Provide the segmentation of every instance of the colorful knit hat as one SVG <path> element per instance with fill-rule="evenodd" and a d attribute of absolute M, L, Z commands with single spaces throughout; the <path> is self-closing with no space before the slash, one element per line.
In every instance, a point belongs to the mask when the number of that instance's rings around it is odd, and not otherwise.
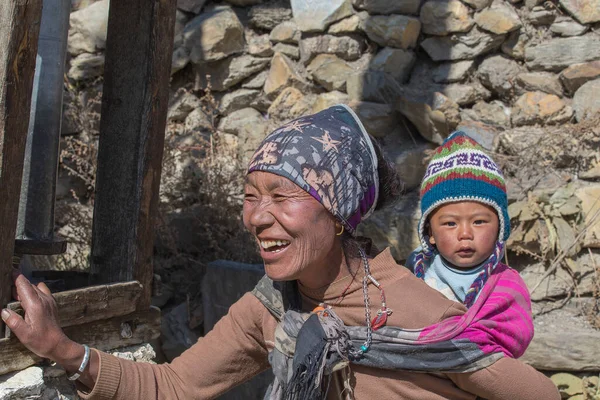
<path fill-rule="evenodd" d="M 379 185 L 377 156 L 370 138 L 356 114 L 347 105 L 336 105 L 315 114 L 301 117 L 282 126 L 267 136 L 260 145 L 253 156 L 248 168 L 248 173 L 255 171 L 265 171 L 285 177 L 307 192 L 317 200 L 342 223 L 347 232 L 354 235 L 358 224 L 372 213 L 377 203 Z"/>
<path fill-rule="evenodd" d="M 508 215 L 508 205 L 505 182 L 501 172 L 498 167 L 477 142 L 460 130 L 450 135 L 435 152 L 429 164 L 421 185 L 421 209 L 422 215 L 419 222 L 418 231 L 422 249 L 417 255 L 415 261 L 414 272 L 417 277 L 424 279 L 427 262 L 435 255 L 436 251 L 429 241 L 429 235 L 426 231 L 428 217 L 435 209 L 444 204 L 462 201 L 473 201 L 489 205 L 495 209 L 499 219 L 499 231 L 498 238 L 494 251 L 490 256 L 481 272 L 476 278 L 467 292 L 464 303 L 467 307 L 471 307 L 487 280 L 502 257 L 504 249 L 504 243 L 510 235 L 510 219 Z"/>
<path fill-rule="evenodd" d="M 474 140 L 461 131 L 457 131 L 450 135 L 435 152 L 428 166 L 422 182 L 420 194 L 422 215 L 418 227 L 419 238 L 423 249 L 432 250 L 426 230 L 426 223 L 429 216 L 435 209 L 444 204 L 461 201 L 475 201 L 491 206 L 496 210 L 499 220 L 499 231 L 498 240 L 504 242 L 508 239 L 510 232 L 510 220 L 507 209 L 508 203 L 504 178 L 496 163 L 487 155 L 482 147 Z"/>

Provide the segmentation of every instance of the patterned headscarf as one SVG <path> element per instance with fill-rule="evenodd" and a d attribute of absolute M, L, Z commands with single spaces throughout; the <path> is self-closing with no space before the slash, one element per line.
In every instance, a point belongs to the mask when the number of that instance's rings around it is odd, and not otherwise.
<path fill-rule="evenodd" d="M 346 105 L 336 105 L 315 114 L 302 117 L 285 124 L 267 136 L 260 145 L 250 161 L 248 173 L 255 171 L 264 171 L 276 174 L 289 179 L 316 199 L 343 224 L 345 230 L 354 236 L 358 223 L 372 213 L 377 202 L 379 182 L 377 170 L 377 157 L 370 138 L 356 114 Z"/>

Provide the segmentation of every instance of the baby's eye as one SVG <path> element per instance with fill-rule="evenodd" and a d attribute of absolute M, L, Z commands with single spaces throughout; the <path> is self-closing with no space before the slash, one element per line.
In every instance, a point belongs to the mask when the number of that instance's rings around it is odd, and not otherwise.
<path fill-rule="evenodd" d="M 475 223 L 473 224 L 478 225 L 482 225 L 488 222 L 484 220 L 477 220 L 473 222 Z"/>
<path fill-rule="evenodd" d="M 446 226 L 452 227 L 456 226 L 456 223 L 452 221 L 449 221 L 445 222 L 441 225 Z"/>

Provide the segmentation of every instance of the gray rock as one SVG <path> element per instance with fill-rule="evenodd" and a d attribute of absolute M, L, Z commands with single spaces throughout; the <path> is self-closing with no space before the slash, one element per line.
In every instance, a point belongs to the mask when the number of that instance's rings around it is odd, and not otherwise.
<path fill-rule="evenodd" d="M 372 102 L 392 104 L 398 99 L 402 90 L 397 81 L 386 73 L 379 71 L 368 71 L 353 74 L 347 79 L 346 86 L 347 92 L 351 100 L 371 101 Z"/>
<path fill-rule="evenodd" d="M 229 6 L 219 6 L 200 14 L 189 22 L 184 29 L 183 34 L 183 45 L 188 51 L 191 62 L 198 64 L 203 62 L 221 60 L 233 54 L 243 51 L 245 43 L 244 38 L 244 29 L 237 16 Z"/>
<path fill-rule="evenodd" d="M 120 358 L 138 362 L 155 364 L 154 360 L 156 357 L 156 353 L 153 347 L 147 343 L 143 344 L 123 347 L 110 351 L 110 354 Z"/>
<path fill-rule="evenodd" d="M 298 60 L 300 57 L 300 51 L 299 47 L 294 45 L 283 43 L 277 43 L 273 48 L 274 51 L 285 55 L 291 58 L 291 59 Z"/>
<path fill-rule="evenodd" d="M 270 31 L 278 25 L 292 18 L 292 11 L 289 5 L 289 2 L 283 1 L 274 1 L 267 3 L 254 6 L 250 9 L 248 14 L 250 18 L 250 23 L 253 27 Z"/>
<path fill-rule="evenodd" d="M 298 27 L 294 21 L 285 21 L 273 28 L 271 32 L 269 37 L 271 41 L 276 42 L 281 42 L 285 43 L 298 44 L 301 37 L 301 32 Z"/>
<path fill-rule="evenodd" d="M 337 104 L 347 104 L 351 101 L 349 96 L 345 93 L 337 91 L 332 91 L 330 92 L 326 92 L 318 95 L 313 104 L 312 108 L 311 113 L 316 113 Z"/>
<path fill-rule="evenodd" d="M 238 110 L 248 107 L 260 94 L 259 90 L 244 89 L 240 89 L 232 92 L 228 92 L 221 98 L 220 103 L 219 109 L 221 113 L 226 115 Z"/>
<path fill-rule="evenodd" d="M 421 22 L 416 18 L 408 17 L 400 15 L 390 15 L 388 16 L 371 16 L 364 21 L 363 29 L 369 38 L 381 46 L 393 47 L 397 48 L 406 49 L 415 47 L 421 30 Z"/>
<path fill-rule="evenodd" d="M 477 10 L 481 10 L 487 7 L 491 4 L 493 0 L 465 0 L 464 2 Z"/>
<path fill-rule="evenodd" d="M 569 94 L 573 94 L 584 84 L 589 81 L 600 77 L 600 61 L 591 61 L 593 62 L 572 65 L 561 72 L 560 78 L 566 90 Z"/>
<path fill-rule="evenodd" d="M 595 79 L 597 80 L 590 81 L 582 85 L 575 93 L 573 100 L 573 106 L 576 118 L 578 122 L 597 116 L 600 112 L 600 96 L 597 94 L 600 93 L 600 79 Z"/>
<path fill-rule="evenodd" d="M 590 34 L 582 36 L 565 38 L 557 38 L 537 45 L 525 47 L 525 58 L 528 68 L 534 70 L 538 70 L 559 71 L 573 64 L 583 63 L 600 59 L 600 37 Z"/>
<path fill-rule="evenodd" d="M 305 95 L 299 90 L 293 87 L 289 87 L 284 89 L 268 108 L 268 113 L 269 119 L 284 122 L 299 117 L 308 113 L 312 108 L 316 95 L 311 94 Z"/>
<path fill-rule="evenodd" d="M 184 89 L 179 89 L 170 100 L 168 109 L 167 118 L 168 121 L 174 121 L 183 122 L 190 112 L 201 106 L 201 102 L 199 98 L 188 91 Z"/>
<path fill-rule="evenodd" d="M 525 91 L 539 91 L 556 95 L 560 97 L 563 95 L 563 88 L 557 75 L 547 72 L 529 72 L 525 73 L 519 74 L 516 79 L 517 86 L 521 88 Z"/>
<path fill-rule="evenodd" d="M 177 8 L 186 12 L 197 14 L 199 13 L 206 2 L 206 0 L 177 0 Z"/>
<path fill-rule="evenodd" d="M 432 60 L 437 61 L 459 60 L 472 59 L 498 48 L 502 43 L 504 39 L 504 35 L 497 35 L 484 32 L 474 27 L 468 34 L 456 34 L 445 37 L 431 37 L 424 40 L 421 45 L 425 50 Z"/>
<path fill-rule="evenodd" d="M 190 57 L 189 52 L 185 47 L 181 46 L 181 47 L 174 49 L 172 56 L 171 71 L 171 75 L 172 75 L 184 68 L 190 61 Z"/>
<path fill-rule="evenodd" d="M 489 151 L 493 151 L 495 146 L 496 138 L 498 134 L 498 130 L 494 127 L 481 122 L 471 121 L 462 121 L 457 127 L 456 129 L 464 132 L 470 137 L 475 140 L 485 149 Z"/>
<path fill-rule="evenodd" d="M 355 33 L 361 32 L 363 22 L 369 15 L 365 12 L 361 12 L 360 14 L 356 14 L 351 16 L 331 25 L 328 30 L 328 33 L 332 34 Z"/>
<path fill-rule="evenodd" d="M 274 50 L 269 39 L 269 35 L 266 34 L 262 35 L 249 35 L 245 38 L 248 44 L 248 54 L 259 57 L 269 57 L 274 54 Z"/>
<path fill-rule="evenodd" d="M 519 29 L 522 25 L 519 17 L 515 10 L 508 4 L 504 2 L 496 1 L 490 7 L 483 10 L 475 15 L 475 21 L 480 28 L 495 34 L 505 34 Z"/>
<path fill-rule="evenodd" d="M 578 36 L 584 34 L 588 30 L 588 26 L 580 24 L 576 21 L 569 17 L 565 16 L 558 16 L 555 20 L 550 27 L 550 31 L 558 35 L 565 37 Z"/>
<path fill-rule="evenodd" d="M 420 18 L 423 32 L 427 34 L 438 35 L 442 36 L 457 32 L 469 32 L 474 23 L 470 16 L 470 12 L 469 8 L 459 0 L 427 0 L 421 8 L 420 13 Z"/>
<path fill-rule="evenodd" d="M 174 31 L 174 39 L 173 48 L 176 49 L 182 46 L 183 42 L 183 36 L 182 34 L 186 24 L 189 22 L 190 18 L 187 13 L 185 13 L 179 10 L 176 10 L 175 22 Z"/>
<path fill-rule="evenodd" d="M 477 73 L 483 85 L 497 94 L 502 97 L 511 97 L 514 86 L 514 82 L 517 75 L 523 72 L 523 68 L 515 61 L 504 56 L 500 55 L 495 55 L 485 59 L 478 69 Z"/>
<path fill-rule="evenodd" d="M 253 153 L 264 138 L 267 131 L 267 121 L 260 112 L 253 108 L 248 107 L 234 112 L 228 115 L 221 120 L 218 127 L 219 131 L 232 134 L 238 137 L 238 153 L 244 165 L 249 161 Z M 210 318 L 215 312 L 207 313 L 205 308 L 205 327 L 210 326 L 215 322 Z M 208 302 L 213 303 L 214 299 Z"/>
<path fill-rule="evenodd" d="M 242 87 L 246 89 L 262 89 L 268 76 L 269 72 L 268 70 L 264 70 L 255 75 L 251 77 L 246 81 L 242 84 Z"/>
<path fill-rule="evenodd" d="M 398 82 L 403 83 L 407 81 L 410 76 L 413 67 L 416 61 L 416 57 L 413 51 L 408 50 L 396 49 L 387 47 L 381 50 L 377 54 L 372 60 L 369 67 L 371 70 L 378 71 L 382 71 L 395 78 Z"/>
<path fill-rule="evenodd" d="M 551 10 L 547 10 L 541 6 L 537 6 L 532 9 L 528 15 L 527 18 L 530 23 L 534 25 L 549 25 L 553 23 L 557 15 Z"/>
<path fill-rule="evenodd" d="M 5 399 L 24 399 L 35 398 L 32 396 L 39 396 L 42 392 L 44 387 L 43 370 L 39 367 L 30 367 L 24 370 L 4 375 L 0 379 L 0 398 Z"/>
<path fill-rule="evenodd" d="M 405 88 L 399 100 L 395 103 L 397 110 L 405 116 L 417 129 L 421 137 L 432 143 L 441 144 L 444 138 L 448 136 L 452 129 L 443 110 L 437 109 L 437 105 L 444 106 L 446 102 L 435 100 L 440 99 L 445 100 L 447 98 L 439 93 L 424 93 L 419 90 Z"/>
<path fill-rule="evenodd" d="M 461 106 L 466 106 L 474 103 L 480 100 L 489 98 L 489 92 L 480 90 L 475 85 L 455 83 L 445 85 L 440 91 L 449 98 L 456 103 Z"/>
<path fill-rule="evenodd" d="M 565 107 L 565 103 L 557 96 L 540 92 L 527 92 L 517 99 L 512 109 L 512 124 L 516 126 L 540 124 L 565 122 L 571 118 L 572 114 L 570 107 Z"/>
<path fill-rule="evenodd" d="M 273 99 L 286 87 L 291 86 L 303 91 L 309 87 L 309 83 L 304 78 L 297 69 L 295 64 L 286 56 L 280 53 L 276 53 L 271 62 L 271 65 L 267 79 L 264 86 L 264 91 L 266 95 Z"/>
<path fill-rule="evenodd" d="M 243 81 L 245 79 L 266 68 L 270 60 L 269 58 L 260 58 L 247 55 L 233 56 L 223 60 L 215 62 L 200 65 L 196 65 L 196 90 L 207 88 L 209 83 L 213 91 L 223 91 L 228 89 Z"/>
<path fill-rule="evenodd" d="M 435 68 L 433 72 L 433 78 L 434 82 L 439 83 L 449 83 L 458 82 L 464 80 L 473 67 L 475 61 L 469 60 L 464 60 L 466 61 L 450 62 L 444 63 Z"/>
<path fill-rule="evenodd" d="M 381 138 L 386 136 L 392 132 L 397 128 L 400 121 L 394 109 L 390 105 L 377 103 L 357 101 L 351 101 L 348 105 L 353 109 L 360 119 L 368 133 L 375 137 Z"/>
<path fill-rule="evenodd" d="M 401 196 L 400 200 L 390 207 L 385 208 L 375 213 L 368 219 L 359 225 L 359 235 L 370 237 L 377 248 L 383 248 L 390 247 L 393 257 L 398 260 L 405 260 L 412 251 L 420 245 L 417 232 L 417 227 L 420 216 L 419 197 L 417 192 L 413 191 Z M 405 163 L 399 162 L 400 166 L 408 164 L 412 168 L 417 169 L 414 175 L 418 175 L 419 169 L 424 172 L 423 167 L 417 163 Z M 416 149 L 417 154 L 423 154 L 423 149 Z M 400 172 L 402 172 L 400 168 L 396 168 Z"/>
<path fill-rule="evenodd" d="M 105 58 L 104 54 L 95 54 L 83 53 L 70 60 L 70 67 L 67 73 L 67 77 L 75 81 L 80 81 L 92 79 L 103 75 L 104 69 Z"/>
<path fill-rule="evenodd" d="M 307 72 L 311 74 L 314 81 L 329 91 L 335 90 L 340 91 L 346 91 L 346 82 L 349 76 L 356 72 L 355 70 L 345 62 L 336 56 L 327 54 L 321 54 L 315 58 L 307 68 Z"/>
<path fill-rule="evenodd" d="M 522 30 L 510 32 L 509 36 L 503 44 L 502 42 L 501 50 L 503 53 L 517 60 L 524 60 L 525 56 L 525 48 L 530 39 L 528 35 Z"/>
<path fill-rule="evenodd" d="M 308 32 L 322 32 L 326 30 L 329 25 L 353 14 L 351 0 L 331 0 L 327 1 L 291 0 L 292 9 L 294 20 L 301 31 Z"/>
<path fill-rule="evenodd" d="M 301 62 L 306 65 L 318 54 L 333 54 L 345 60 L 351 61 L 356 60 L 360 57 L 365 46 L 364 42 L 360 41 L 353 37 L 347 36 L 319 35 L 303 38 L 300 42 L 300 46 Z"/>
<path fill-rule="evenodd" d="M 241 7 L 245 7 L 260 4 L 264 1 L 262 0 L 225 0 L 226 3 L 236 6 Z"/>
<path fill-rule="evenodd" d="M 589 24 L 594 23 L 600 21 L 600 0 L 559 0 L 561 5 L 582 24 Z"/>
<path fill-rule="evenodd" d="M 85 53 L 95 53 L 105 48 L 106 44 L 107 26 L 108 20 L 109 0 L 103 0 L 95 3 L 90 6 L 74 12 L 70 13 L 70 27 L 68 35 L 67 50 L 71 56 L 76 56 Z"/>
<path fill-rule="evenodd" d="M 487 103 L 483 101 L 478 102 L 470 109 L 463 110 L 461 114 L 463 122 L 470 120 L 494 126 L 503 127 L 510 127 L 511 119 L 511 109 L 500 101 L 494 100 L 493 102 Z"/>
<path fill-rule="evenodd" d="M 399 1 L 377 0 L 353 0 L 354 7 L 360 10 L 364 10 L 373 15 L 381 14 L 385 15 L 394 14 L 400 14 L 417 15 L 421 4 L 421 0 L 405 0 Z"/>

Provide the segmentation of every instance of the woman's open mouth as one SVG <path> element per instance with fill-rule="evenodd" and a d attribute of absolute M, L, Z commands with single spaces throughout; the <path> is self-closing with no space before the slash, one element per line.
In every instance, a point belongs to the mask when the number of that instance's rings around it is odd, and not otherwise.
<path fill-rule="evenodd" d="M 290 243 L 290 241 L 284 240 L 260 240 L 260 248 L 266 252 L 272 253 L 276 253 L 280 252 L 286 248 Z"/>

